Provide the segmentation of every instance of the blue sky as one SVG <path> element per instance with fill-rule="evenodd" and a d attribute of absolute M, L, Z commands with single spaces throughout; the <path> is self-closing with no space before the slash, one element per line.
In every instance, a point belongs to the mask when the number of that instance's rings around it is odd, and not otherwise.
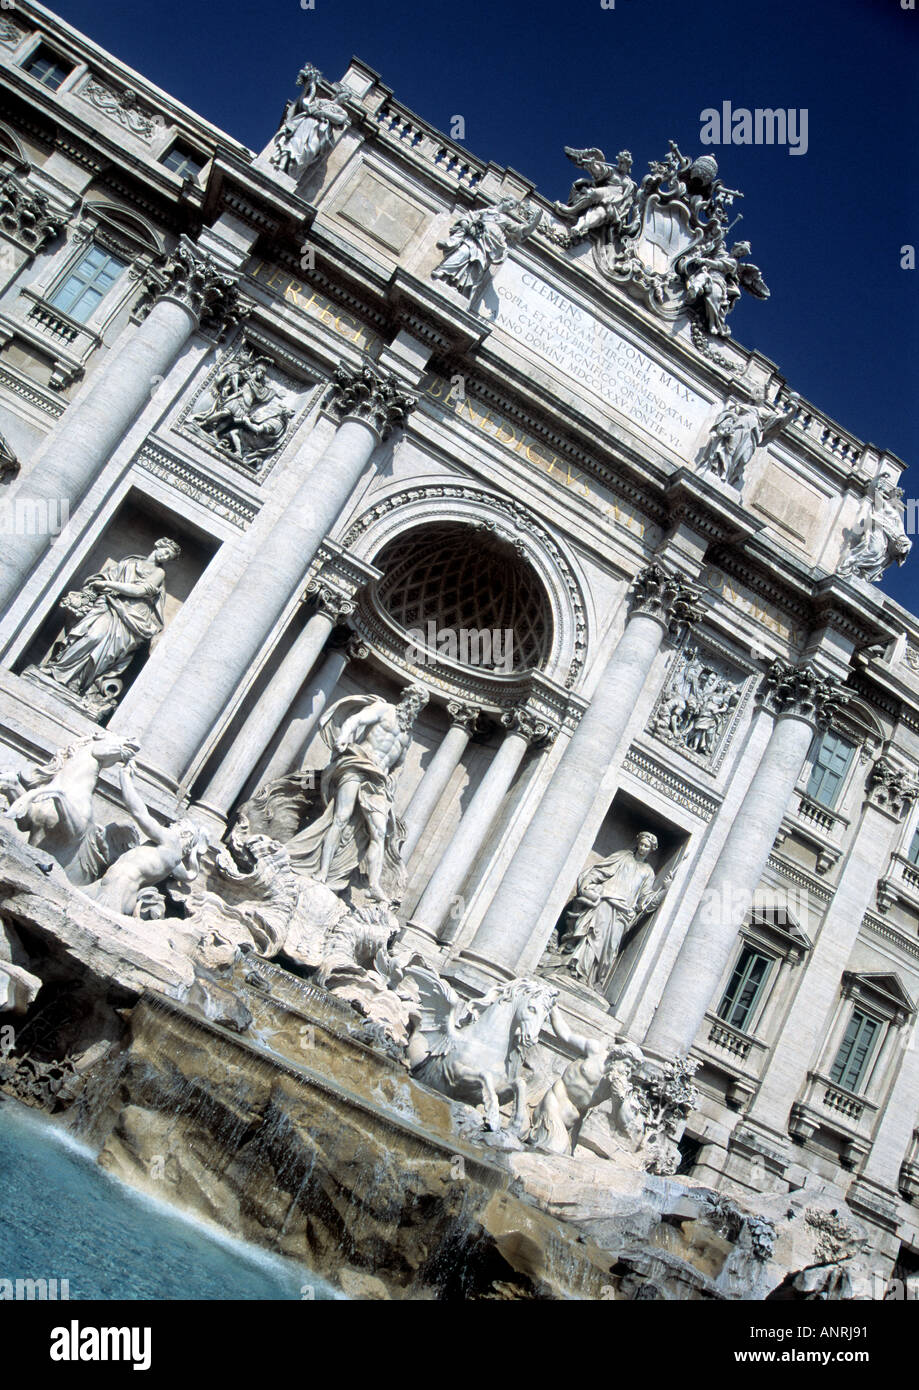
<path fill-rule="evenodd" d="M 152 5 L 96 0 L 59 0 L 49 8 L 239 140 L 260 149 L 273 134 L 302 62 L 312 61 L 332 80 L 342 75 L 353 53 L 376 69 L 397 98 L 443 131 L 457 113 L 465 118 L 467 147 L 478 157 L 518 169 L 549 197 L 566 198 L 573 171 L 561 147 L 600 145 L 608 155 L 630 148 L 638 174 L 675 139 L 686 154 L 702 153 L 700 112 L 729 100 L 734 107 L 808 108 L 808 151 L 795 157 L 786 148 L 750 145 L 713 148 L 726 183 L 745 192 L 737 235 L 748 239 L 773 296 L 765 304 L 745 297 L 730 319 L 735 337 L 774 360 L 793 387 L 859 438 L 889 449 L 908 463 L 919 460 L 916 398 L 919 384 L 919 270 L 900 269 L 900 246 L 919 243 L 919 9 L 904 10 L 899 0 L 621 0 L 605 10 L 599 0 L 502 0 L 423 4 L 416 0 L 315 0 L 311 11 L 295 0 L 157 0 Z M 914 611 L 919 609 L 919 537 L 915 555 L 882 586 Z M 919 465 L 903 478 L 907 496 L 919 496 Z"/>

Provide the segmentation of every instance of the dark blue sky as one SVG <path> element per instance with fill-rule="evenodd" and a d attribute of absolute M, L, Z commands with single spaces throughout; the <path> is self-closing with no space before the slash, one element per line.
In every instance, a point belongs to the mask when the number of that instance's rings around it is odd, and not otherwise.
<path fill-rule="evenodd" d="M 857 436 L 891 450 L 908 463 L 918 460 L 919 272 L 900 269 L 900 246 L 919 242 L 919 10 L 904 11 L 899 0 L 622 0 L 605 10 L 599 0 L 466 0 L 463 4 L 394 0 L 314 0 L 315 9 L 302 10 L 299 0 L 158 0 L 147 5 L 106 0 L 58 0 L 50 8 L 236 138 L 258 149 L 272 136 L 301 64 L 309 59 L 335 80 L 355 53 L 371 65 L 400 100 L 443 131 L 456 113 L 466 120 L 466 146 L 478 157 L 518 169 L 550 197 L 566 197 L 573 173 L 562 145 L 631 149 L 640 178 L 649 159 L 662 157 L 671 137 L 689 154 L 700 154 L 700 112 L 728 100 L 736 107 L 808 108 L 808 152 L 794 157 L 786 148 L 750 145 L 713 148 L 726 183 L 745 192 L 737 235 L 748 239 L 773 296 L 765 304 L 745 297 L 730 319 L 735 337 L 774 360 L 794 388 Z M 919 609 L 919 542 L 914 557 L 883 586 L 913 610 Z M 919 466 L 903 477 L 907 495 L 919 495 Z"/>

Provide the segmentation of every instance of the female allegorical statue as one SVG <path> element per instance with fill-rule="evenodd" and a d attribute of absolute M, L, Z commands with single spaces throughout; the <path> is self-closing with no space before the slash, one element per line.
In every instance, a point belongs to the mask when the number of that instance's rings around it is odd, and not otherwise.
<path fill-rule="evenodd" d="M 108 711 L 120 688 L 117 678 L 126 670 L 137 648 L 158 636 L 164 626 L 165 574 L 161 565 L 180 556 L 180 546 L 169 538 L 158 540 L 149 556 L 131 556 L 106 564 L 103 570 L 87 579 L 80 591 L 67 594 L 60 605 L 79 619 L 53 648 L 41 666 L 41 672 L 86 700 L 100 714 Z"/>

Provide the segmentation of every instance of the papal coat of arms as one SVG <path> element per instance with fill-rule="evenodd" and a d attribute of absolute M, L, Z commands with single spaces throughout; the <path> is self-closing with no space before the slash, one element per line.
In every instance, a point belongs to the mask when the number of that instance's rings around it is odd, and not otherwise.
<path fill-rule="evenodd" d="M 706 339 L 731 336 L 726 320 L 743 288 L 762 300 L 770 294 L 757 267 L 747 261 L 751 245 L 741 240 L 728 247 L 729 209 L 740 193 L 723 184 L 714 158 L 708 155 L 690 160 L 672 140 L 665 160 L 652 162 L 639 187 L 631 177 L 632 156 L 625 150 L 610 164 L 599 149 L 565 149 L 567 156 L 589 176 L 575 180 L 567 202 L 554 204 L 558 216 L 573 225 L 553 232 L 556 242 L 569 248 L 589 237 L 597 267 L 605 277 L 633 288 L 665 319 L 688 313 L 697 343 L 702 346 Z"/>

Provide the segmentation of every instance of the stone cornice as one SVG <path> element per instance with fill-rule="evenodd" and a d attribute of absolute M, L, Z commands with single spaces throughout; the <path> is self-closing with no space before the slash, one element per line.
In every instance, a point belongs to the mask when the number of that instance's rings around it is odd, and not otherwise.
<path fill-rule="evenodd" d="M 677 471 L 665 491 L 671 522 L 682 521 L 713 543 L 745 544 L 765 528 L 765 522 L 751 516 L 749 509 L 729 496 L 706 476 L 684 468 Z"/>
<path fill-rule="evenodd" d="M 431 284 L 421 281 L 398 266 L 389 283 L 387 297 L 397 320 L 422 340 L 428 343 L 440 354 L 451 352 L 465 353 L 480 346 L 492 330 L 491 324 L 464 308 L 449 301 L 443 293 Z"/>

